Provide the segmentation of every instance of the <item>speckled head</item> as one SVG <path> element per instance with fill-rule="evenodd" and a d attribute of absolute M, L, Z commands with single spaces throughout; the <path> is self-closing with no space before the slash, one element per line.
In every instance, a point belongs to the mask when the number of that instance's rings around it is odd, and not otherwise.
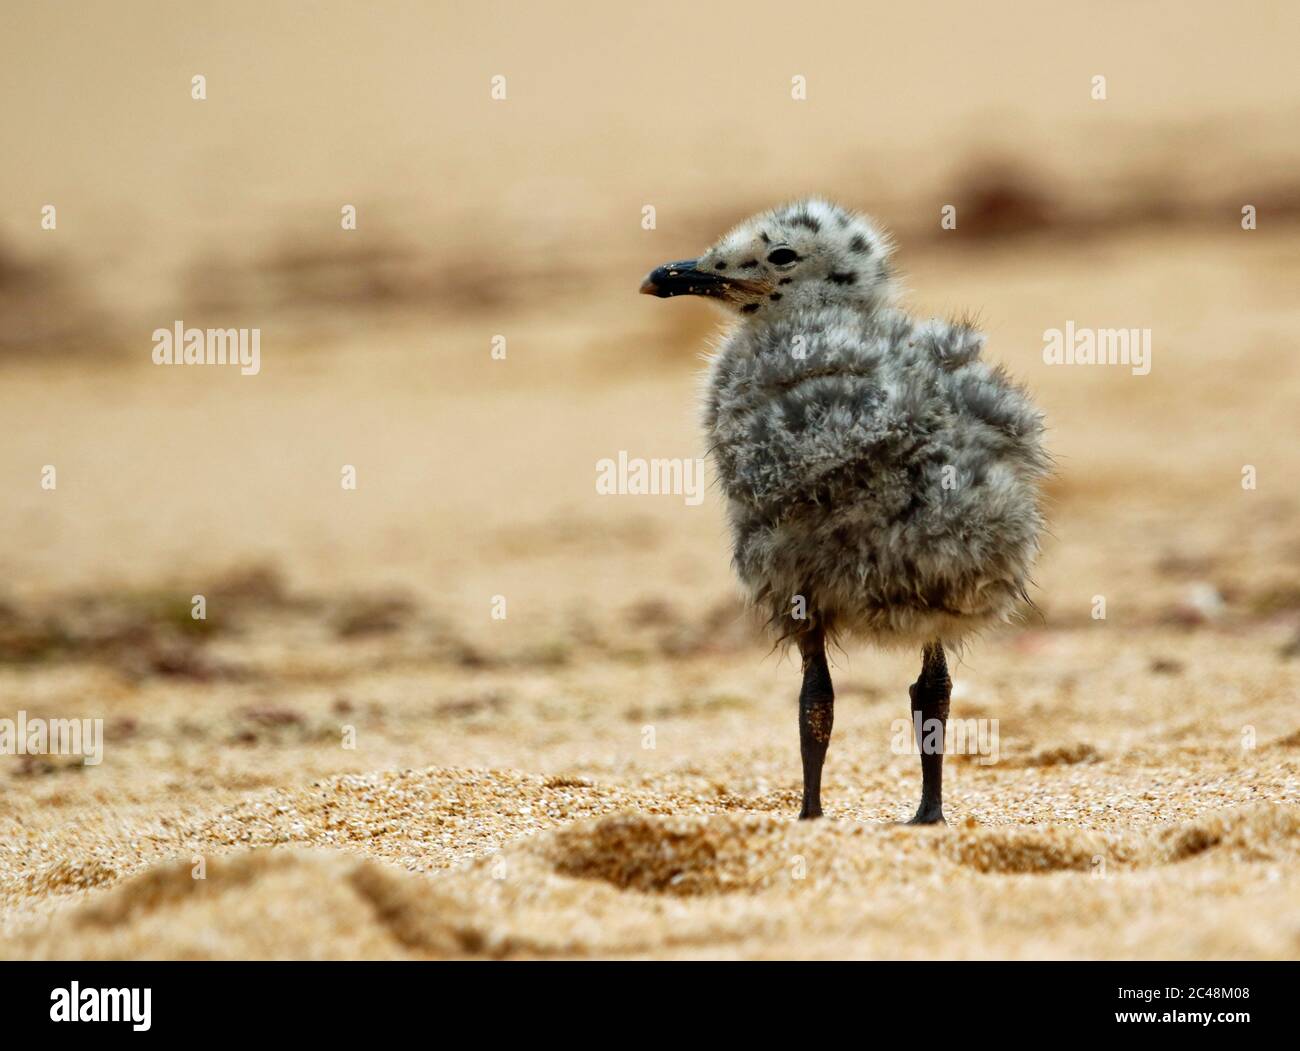
<path fill-rule="evenodd" d="M 873 310 L 891 301 L 895 292 L 888 258 L 893 247 L 887 235 L 867 218 L 815 197 L 773 209 L 739 224 L 697 259 L 667 264 L 654 270 L 641 285 L 641 292 L 665 298 L 681 295 L 704 295 L 743 315 L 757 320 L 779 316 L 804 308 L 836 304 Z"/>

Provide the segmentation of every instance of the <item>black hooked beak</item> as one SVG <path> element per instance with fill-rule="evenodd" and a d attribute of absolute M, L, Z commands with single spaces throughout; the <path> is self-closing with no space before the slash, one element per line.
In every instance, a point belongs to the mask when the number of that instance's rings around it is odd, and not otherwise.
<path fill-rule="evenodd" d="M 741 286 L 746 283 L 722 275 L 698 269 L 696 260 L 684 260 L 663 265 L 652 271 L 640 286 L 639 292 L 663 298 L 668 298 L 680 295 L 697 295 L 724 298 L 731 288 Z"/>

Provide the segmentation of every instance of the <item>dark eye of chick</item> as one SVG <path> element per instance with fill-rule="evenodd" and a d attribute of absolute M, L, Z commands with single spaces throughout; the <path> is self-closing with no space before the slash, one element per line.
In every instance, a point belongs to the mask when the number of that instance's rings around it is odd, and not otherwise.
<path fill-rule="evenodd" d="M 767 261 L 774 265 L 784 265 L 796 261 L 799 257 L 796 251 L 787 247 L 774 249 L 767 257 Z"/>

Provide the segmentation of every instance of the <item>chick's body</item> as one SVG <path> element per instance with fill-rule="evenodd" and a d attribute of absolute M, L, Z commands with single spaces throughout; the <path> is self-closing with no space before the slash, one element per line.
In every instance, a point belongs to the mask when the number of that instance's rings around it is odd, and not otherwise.
<path fill-rule="evenodd" d="M 780 635 L 792 638 L 813 625 L 888 645 L 951 642 L 1011 614 L 1024 593 L 1042 525 L 1036 490 L 1046 465 L 1040 415 L 1001 370 L 979 359 L 983 338 L 967 325 L 930 321 L 920 325 L 890 306 L 862 310 L 832 302 L 742 323 L 717 350 L 708 373 L 704 417 L 708 444 L 727 503 L 735 568 L 750 596 Z"/>
<path fill-rule="evenodd" d="M 769 211 L 742 223 L 696 259 L 663 267 L 648 279 L 645 292 L 709 296 L 735 311 L 740 320 L 716 352 L 706 381 L 704 422 L 709 448 L 727 498 L 735 567 L 748 592 L 781 637 L 795 638 L 810 630 L 856 634 L 880 644 L 950 642 L 1008 616 L 1025 592 L 1042 525 L 1037 492 L 1047 466 L 1041 417 L 1020 388 L 980 357 L 984 338 L 966 323 L 916 322 L 896 307 L 889 238 L 866 217 L 816 198 Z"/>

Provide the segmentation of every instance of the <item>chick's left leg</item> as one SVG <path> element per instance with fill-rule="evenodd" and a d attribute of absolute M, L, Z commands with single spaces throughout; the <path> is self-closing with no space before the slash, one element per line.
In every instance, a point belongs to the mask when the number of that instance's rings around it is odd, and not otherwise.
<path fill-rule="evenodd" d="M 824 634 L 818 627 L 799 640 L 803 664 L 803 681 L 799 699 L 799 720 L 801 753 L 803 772 L 803 800 L 800 819 L 822 817 L 820 794 L 822 770 L 833 727 L 834 694 L 825 652 Z"/>

